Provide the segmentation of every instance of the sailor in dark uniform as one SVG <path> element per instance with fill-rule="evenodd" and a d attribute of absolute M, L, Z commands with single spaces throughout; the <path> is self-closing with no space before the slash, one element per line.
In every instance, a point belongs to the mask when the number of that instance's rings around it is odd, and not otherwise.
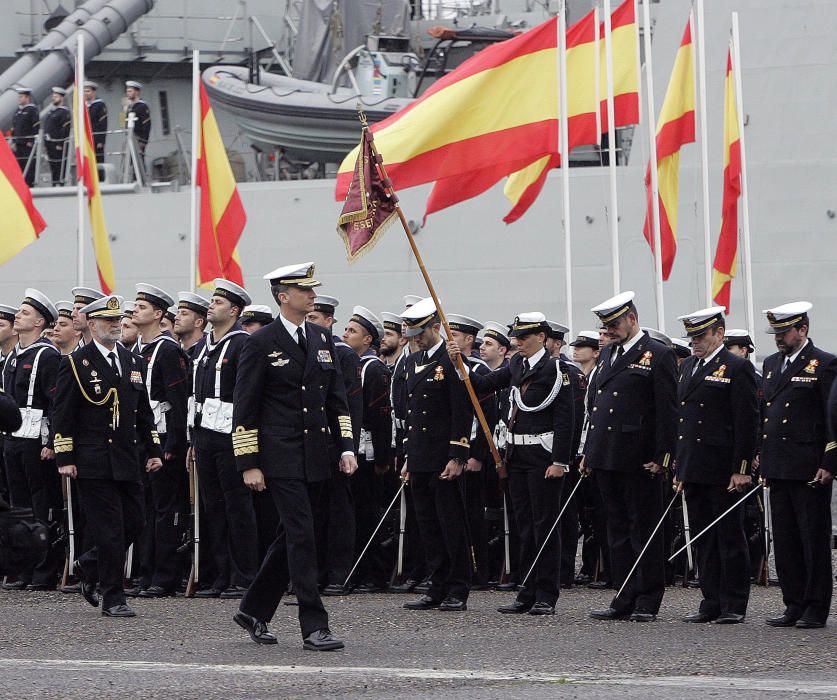
<path fill-rule="evenodd" d="M 318 572 L 312 501 L 318 501 L 333 468 L 331 441 L 339 445 L 341 469 L 349 475 L 357 470 L 351 420 L 346 402 L 345 389 L 336 360 L 335 344 L 327 328 L 305 322 L 306 316 L 313 308 L 315 294 L 314 263 L 284 266 L 264 276 L 270 281 L 272 294 L 279 306 L 279 315 L 273 323 L 251 335 L 241 354 L 234 396 L 233 445 L 238 469 L 248 487 L 257 491 L 268 490 L 280 516 L 281 528 L 233 619 L 258 643 L 275 644 L 277 638 L 266 629 L 291 581 L 299 606 L 299 620 L 305 649 L 324 651 L 339 649 L 345 645 L 329 631 L 328 617 L 318 591 Z"/>
<path fill-rule="evenodd" d="M 815 346 L 809 336 L 810 321 L 808 313 L 813 306 L 808 302 L 794 302 L 765 311 L 769 325 L 766 331 L 774 336 L 778 352 L 766 358 L 763 364 L 764 391 L 760 448 L 760 472 L 770 489 L 770 495 L 776 568 L 785 606 L 784 614 L 766 619 L 767 624 L 776 627 L 794 626 L 807 629 L 824 627 L 829 613 L 833 586 L 831 554 L 832 525 L 831 512 L 832 479 L 837 466 L 837 445 L 827 428 L 827 406 L 837 370 L 837 358 Z"/>
<path fill-rule="evenodd" d="M 692 345 L 693 355 L 681 365 L 678 387 L 679 408 L 675 487 L 684 489 L 690 517 L 690 525 L 694 532 L 700 532 L 737 501 L 743 492 L 752 486 L 751 471 L 758 427 L 758 402 L 755 375 L 752 363 L 731 353 L 724 345 L 724 307 L 711 307 L 680 317 Z M 737 508 L 717 523 L 697 545 L 701 589 L 703 598 L 698 611 L 685 617 L 683 621 L 696 623 L 713 621 L 719 624 L 743 623 L 749 598 L 750 578 L 748 548 L 744 530 L 744 508 Z"/>
<path fill-rule="evenodd" d="M 317 529 L 320 566 L 320 581 L 324 586 L 323 595 L 344 595 L 350 592 L 344 585 L 354 562 L 356 533 L 355 508 L 352 493 L 352 483 L 357 475 L 350 476 L 339 469 L 339 456 L 337 443 L 334 448 L 332 475 L 326 486 L 327 492 L 321 513 L 313 513 L 321 521 Z M 352 421 L 354 446 L 357 455 L 363 418 L 363 389 L 361 383 L 361 363 L 357 353 L 341 339 L 334 335 L 335 311 L 340 302 L 333 296 L 319 295 L 314 298 L 314 310 L 307 315 L 308 322 L 330 329 L 335 344 L 336 356 L 345 388 L 350 416 Z"/>
<path fill-rule="evenodd" d="M 124 300 L 122 306 L 121 329 L 120 342 L 132 352 L 139 354 L 136 345 L 139 336 L 139 332 L 137 327 L 133 320 L 133 313 L 135 305 L 135 301 L 131 300 Z"/>
<path fill-rule="evenodd" d="M 248 305 L 243 311 L 240 319 L 243 328 L 246 332 L 251 333 L 271 323 L 274 319 L 273 315 L 269 307 L 265 305 Z"/>
<path fill-rule="evenodd" d="M 242 349 L 249 336 L 240 326 L 238 319 L 242 310 L 250 301 L 250 297 L 244 289 L 231 281 L 219 278 L 214 281 L 215 289 L 210 300 L 207 316 L 213 330 L 197 345 L 198 349 L 192 359 L 193 393 L 190 412 L 194 428 L 192 440 L 200 494 L 216 578 L 209 588 L 196 592 L 196 597 L 240 598 L 255 578 L 259 563 L 255 513 L 251 493 L 242 481 L 236 467 L 232 441 L 233 395 Z M 194 311 L 202 306 L 194 300 L 184 302 L 181 297 L 181 304 L 191 303 Z"/>
<path fill-rule="evenodd" d="M 157 471 L 162 465 L 159 439 L 145 388 L 143 361 L 119 343 L 122 297 L 112 296 L 102 298 L 83 308 L 93 336 L 92 341 L 63 359 L 58 374 L 55 415 L 55 437 L 56 459 L 60 474 L 76 479 L 89 526 L 87 530 L 94 546 L 78 558 L 73 572 L 80 577 L 82 594 L 91 605 L 98 606 L 97 582 L 101 591 L 102 615 L 112 617 L 134 617 L 135 613 L 126 603 L 123 581 L 126 550 L 140 534 L 143 522 L 142 470 L 137 448 L 141 444 L 147 456 L 142 463 L 146 471 Z"/>
<path fill-rule="evenodd" d="M 547 536 L 558 516 L 564 475 L 572 465 L 573 417 L 574 404 L 573 389 L 570 380 L 544 348 L 551 328 L 541 312 L 518 314 L 511 327 L 510 336 L 516 338 L 519 351 L 506 367 L 482 376 L 471 371 L 471 380 L 478 393 L 510 387 L 510 408 L 506 449 L 509 488 L 520 539 L 520 569 L 528 573 L 542 547 L 542 553 L 529 577 L 519 590 L 516 600 L 498 608 L 499 612 L 509 614 L 553 615 L 560 590 L 561 538 L 555 533 Z M 448 349 L 453 357 L 460 350 L 455 342 L 449 342 Z"/>
<path fill-rule="evenodd" d="M 13 117 L 12 128 L 12 142 L 15 155 L 27 185 L 31 187 L 34 185 L 35 171 L 34 157 L 29 160 L 35 145 L 35 141 L 40 127 L 40 114 L 38 108 L 32 101 L 31 91 L 28 87 L 19 86 L 14 88 L 18 96 L 18 107 Z"/>
<path fill-rule="evenodd" d="M 202 296 L 191 292 L 181 291 L 178 295 L 177 312 L 175 316 L 173 327 L 173 333 L 190 360 L 194 360 L 203 346 L 201 342 L 206 336 L 207 318 L 210 302 Z"/>
<path fill-rule="evenodd" d="M 61 488 L 54 461 L 52 413 L 54 404 L 55 385 L 60 356 L 58 349 L 48 340 L 42 337 L 42 332 L 57 319 L 57 310 L 49 298 L 38 290 L 29 288 L 25 292 L 25 296 L 15 317 L 14 326 L 19 340 L 3 365 L 2 385 L 6 394 L 14 400 L 21 412 L 23 423 L 19 429 L 4 438 L 4 456 L 11 506 L 32 508 L 34 515 L 48 525 L 57 526 L 61 509 Z M 23 572 L 15 587 L 20 588 L 28 585 L 31 590 L 51 590 L 55 588 L 57 575 L 62 562 L 60 548 L 51 547 L 43 561 L 32 570 Z"/>
<path fill-rule="evenodd" d="M 66 92 L 64 88 L 56 86 L 52 88 L 52 105 L 43 121 L 43 130 L 45 138 L 45 144 L 50 168 L 53 187 L 63 185 L 62 172 L 69 150 L 69 138 L 72 120 L 70 109 L 64 104 Z"/>
<path fill-rule="evenodd" d="M 101 99 L 97 97 L 97 93 L 98 85 L 92 81 L 85 81 L 84 86 L 84 94 L 90 120 L 93 140 L 97 163 L 104 163 L 106 150 L 105 150 L 108 126 L 108 112 L 106 103 Z"/>
<path fill-rule="evenodd" d="M 614 586 L 621 587 L 662 515 L 665 471 L 671 467 L 677 434 L 677 367 L 674 351 L 641 331 L 632 292 L 624 292 L 593 308 L 612 342 L 601 352 L 598 366 L 589 388 L 589 423 L 585 442 L 583 468 L 594 471 L 605 505 Z M 650 543 L 632 577 L 618 598 L 614 598 L 608 609 L 591 611 L 591 617 L 604 620 L 625 619 L 642 622 L 654 621 L 663 598 L 665 583 L 664 539 L 658 534 Z"/>
<path fill-rule="evenodd" d="M 73 324 L 74 329 L 80 332 L 82 336 L 80 344 L 83 345 L 90 342 L 92 338 L 90 329 L 87 323 L 87 319 L 81 311 L 82 308 L 103 297 L 105 295 L 100 291 L 92 288 L 82 287 L 76 287 L 71 290 L 74 300 L 72 316 Z"/>
<path fill-rule="evenodd" d="M 2 389 L 2 375 L 4 363 L 16 344 L 17 335 L 14 329 L 14 321 L 18 308 L 0 303 L 0 389 Z M 8 485 L 3 455 L 4 434 L 0 431 L 0 498 L 7 502 L 9 501 Z M 4 394 L 8 402 L 15 406 L 15 413 L 19 412 L 12 398 Z M 13 431 L 20 427 L 20 420 L 16 426 L 10 430 Z"/>
<path fill-rule="evenodd" d="M 146 550 L 144 558 L 143 584 L 147 584 L 140 593 L 140 597 L 155 598 L 175 595 L 181 581 L 183 564 L 178 553 L 188 521 L 188 479 L 186 469 L 187 434 L 188 358 L 174 338 L 161 330 L 161 319 L 166 310 L 173 305 L 173 300 L 166 292 L 150 284 L 141 283 L 136 285 L 136 299 L 133 319 L 139 330 L 138 350 L 146 362 L 146 387 L 163 450 L 163 467 L 149 474 L 153 509 L 149 519 L 153 522 L 153 556 Z"/>
<path fill-rule="evenodd" d="M 416 338 L 420 351 L 409 356 L 406 363 L 407 415 L 404 443 L 406 462 L 401 475 L 408 479 L 414 500 L 419 532 L 424 544 L 431 584 L 427 593 L 416 600 L 405 603 L 403 607 L 413 610 L 440 609 L 446 611 L 462 611 L 466 609 L 472 571 L 466 532 L 464 502 L 460 482 L 461 475 L 468 458 L 473 412 L 464 386 L 457 377 L 441 337 L 439 315 L 431 297 L 411 305 L 402 315 L 407 338 Z"/>
<path fill-rule="evenodd" d="M 143 87 L 141 83 L 131 80 L 125 81 L 128 102 L 125 109 L 125 116 L 127 125 L 133 123 L 133 131 L 137 142 L 140 165 L 144 169 L 144 158 L 151 131 L 151 116 L 149 107 L 145 101 L 141 98 L 140 94 Z"/>
<path fill-rule="evenodd" d="M 691 356 L 691 347 L 688 341 L 678 338 L 672 338 L 672 349 L 675 353 L 677 359 L 678 367 L 687 358 Z"/>

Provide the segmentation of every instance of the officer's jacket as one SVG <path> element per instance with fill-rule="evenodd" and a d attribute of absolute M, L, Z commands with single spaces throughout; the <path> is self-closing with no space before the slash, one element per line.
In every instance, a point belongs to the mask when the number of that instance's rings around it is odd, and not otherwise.
<path fill-rule="evenodd" d="M 360 358 L 363 400 L 362 428 L 369 433 L 375 464 L 382 467 L 392 465 L 392 419 L 390 399 L 391 374 L 389 369 L 371 350 Z"/>
<path fill-rule="evenodd" d="M 356 352 L 344 342 L 332 335 L 335 345 L 337 361 L 345 388 L 348 407 L 353 429 L 353 437 L 356 454 L 358 449 L 364 413 L 363 398 L 363 388 L 361 382 L 361 364 Z"/>
<path fill-rule="evenodd" d="M 187 408 L 189 389 L 189 357 L 179 344 L 166 334 L 162 334 L 149 342 L 141 345 L 140 353 L 146 362 L 146 369 L 151 362 L 156 346 L 160 345 L 151 371 L 149 399 L 170 405 L 165 414 L 166 428 L 163 449 L 165 453 L 177 453 L 186 451 L 187 434 Z"/>
<path fill-rule="evenodd" d="M 134 132 L 137 139 L 140 143 L 147 143 L 149 139 L 151 127 L 151 116 L 149 106 L 141 99 L 128 104 L 126 108 L 126 116 L 132 113 L 136 115 L 136 120 L 134 126 Z"/>
<path fill-rule="evenodd" d="M 56 387 L 56 377 L 61 356 L 57 348 L 49 340 L 41 339 L 22 349 L 16 347 L 6 359 L 3 367 L 2 386 L 5 391 L 15 402 L 19 409 L 27 407 L 29 386 L 36 358 L 38 356 L 38 362 L 31 408 L 43 410 L 43 415 L 49 422 L 49 438 L 46 446 L 52 448 L 52 436 L 54 432 L 52 417 Z"/>
<path fill-rule="evenodd" d="M 485 466 L 493 464 L 493 458 L 483 430 L 475 415 L 472 423 L 470 453 L 469 457 L 476 459 Z M 499 405 L 497 395 L 493 389 L 476 393 L 479 403 L 492 434 L 497 426 L 499 415 Z M 481 358 L 471 356 L 464 359 L 469 363 L 471 374 L 488 375 L 492 371 Z"/>
<path fill-rule="evenodd" d="M 71 122 L 71 114 L 69 109 L 62 105 L 51 108 L 48 112 L 43 123 L 43 130 L 50 141 L 63 141 L 68 138 L 70 132 Z"/>
<path fill-rule="evenodd" d="M 233 443 L 238 471 L 259 468 L 269 478 L 305 479 L 310 482 L 327 479 L 333 469 L 333 453 L 330 449 L 332 439 L 341 453 L 354 450 L 353 431 L 347 405 L 344 383 L 337 363 L 334 342 L 328 330 L 309 322 L 305 323 L 307 355 L 284 327 L 281 317 L 277 317 L 273 322 L 253 333 L 242 349 L 234 394 Z"/>
<path fill-rule="evenodd" d="M 141 445 L 149 458 L 161 456 L 160 441 L 155 429 L 154 420 L 146 391 L 143 360 L 117 343 L 116 348 L 122 376 L 117 376 L 93 342 L 62 358 L 58 373 L 54 419 L 56 463 L 58 467 L 75 464 L 80 479 L 111 479 L 117 481 L 140 482 L 142 472 L 137 450 Z"/>
<path fill-rule="evenodd" d="M 642 337 L 611 366 L 611 357 L 618 345 L 612 344 L 603 349 L 589 389 L 590 405 L 589 422 L 584 451 L 586 465 L 591 468 L 628 472 L 643 470 L 643 465 L 652 461 L 664 467 L 669 467 L 674 454 L 677 432 L 677 365 L 675 353 L 671 349 L 642 332 Z"/>
<path fill-rule="evenodd" d="M 837 472 L 837 444 L 829 440 L 827 424 L 827 405 L 837 370 L 837 357 L 818 348 L 810 341 L 785 372 L 780 371 L 785 358 L 780 352 L 766 358 L 763 365 L 764 396 L 763 400 L 760 459 L 760 471 L 765 478 L 772 479 L 811 480 L 819 467 L 826 468 L 833 473 Z"/>
<path fill-rule="evenodd" d="M 34 143 L 34 137 L 38 132 L 40 125 L 40 114 L 36 105 L 32 104 L 23 106 L 19 106 L 13 117 L 13 124 L 12 131 L 14 138 L 14 143 L 19 144 L 25 143 L 30 146 Z"/>
<path fill-rule="evenodd" d="M 404 457 L 404 445 L 405 429 L 407 414 L 407 402 L 406 379 L 407 360 L 410 354 L 409 346 L 404 346 L 393 368 L 391 383 L 391 401 L 395 440 L 396 456 Z"/>
<path fill-rule="evenodd" d="M 727 486 L 733 473 L 750 474 L 755 451 L 759 417 L 756 378 L 752 363 L 722 348 L 714 358 L 693 374 L 693 370 L 700 359 L 694 356 L 685 359 L 681 365 L 678 386 L 678 435 L 676 451 L 676 472 L 678 480 L 691 483 Z"/>
<path fill-rule="evenodd" d="M 424 352 L 412 353 L 406 360 L 407 415 L 405 429 L 404 449 L 409 472 L 441 472 L 451 459 L 468 460 L 473 412 L 465 387 L 457 375 L 443 344 L 435 351 L 426 364 L 421 364 Z"/>
<path fill-rule="evenodd" d="M 569 377 L 560 371 L 558 362 L 545 352 L 534 366 L 524 372 L 523 355 L 518 352 L 507 364 L 485 375 L 471 373 L 471 381 L 477 392 L 510 388 L 509 414 L 505 417 L 509 435 L 506 448 L 506 459 L 510 465 L 525 467 L 547 467 L 551 462 L 569 466 L 572 462 L 574 396 L 572 384 Z M 551 451 L 548 447 L 548 437 L 543 444 L 522 445 L 512 444 L 512 435 L 542 435 L 552 433 Z M 557 389 L 557 393 L 549 403 L 539 410 L 525 410 L 517 405 L 518 399 L 525 407 L 536 408 L 547 402 Z"/>
<path fill-rule="evenodd" d="M 560 359 L 559 366 L 563 374 L 567 376 L 573 392 L 573 423 L 572 454 L 574 458 L 578 453 L 583 429 L 585 412 L 585 399 L 587 391 L 587 378 L 580 368 L 570 362 Z"/>

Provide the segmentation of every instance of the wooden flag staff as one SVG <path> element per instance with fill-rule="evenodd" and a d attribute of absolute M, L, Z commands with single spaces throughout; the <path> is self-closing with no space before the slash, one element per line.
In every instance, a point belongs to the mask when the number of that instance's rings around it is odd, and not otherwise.
<path fill-rule="evenodd" d="M 358 117 L 363 129 L 367 134 L 370 146 L 375 159 L 375 165 L 379 170 L 385 188 L 394 205 L 400 221 L 429 292 L 433 300 L 448 339 L 452 338 L 452 333 L 449 325 L 408 223 L 400 206 L 398 197 L 387 174 L 383 161 L 375 145 L 373 135 L 368 126 L 366 115 L 358 105 Z M 505 467 L 494 442 L 492 432 L 482 410 L 461 355 L 457 355 L 456 360 L 457 370 L 463 379 L 477 418 L 485 436 L 495 463 L 495 467 L 502 478 L 506 476 Z"/>

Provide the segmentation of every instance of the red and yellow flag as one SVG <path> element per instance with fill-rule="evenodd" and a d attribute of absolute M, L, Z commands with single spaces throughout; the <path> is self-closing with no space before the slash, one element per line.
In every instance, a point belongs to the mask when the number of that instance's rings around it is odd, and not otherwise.
<path fill-rule="evenodd" d="M 613 79 L 615 128 L 639 123 L 639 90 L 640 72 L 638 47 L 639 37 L 636 19 L 636 0 L 626 0 L 611 13 L 611 42 L 613 65 Z M 603 133 L 608 130 L 607 110 L 607 83 L 605 47 L 605 29 L 603 21 L 600 26 L 599 50 L 600 54 L 600 81 L 599 94 L 601 98 L 601 128 Z"/>
<path fill-rule="evenodd" d="M 83 115 L 78 114 L 78 100 L 76 96 L 73 101 L 74 107 L 74 124 L 76 143 L 76 158 L 79 165 L 79 186 L 84 185 L 87 191 L 88 209 L 94 253 L 101 290 L 107 295 L 112 293 L 116 286 L 115 276 L 103 206 L 90 118 L 86 104 L 83 108 Z M 81 90 L 81 86 L 76 82 L 75 91 Z"/>
<path fill-rule="evenodd" d="M 738 219 L 738 203 L 741 192 L 741 168 L 739 123 L 732 63 L 732 48 L 728 55 L 725 85 L 724 116 L 724 162 L 721 230 L 717 246 L 713 267 L 712 292 L 714 303 L 725 306 L 727 315 L 730 310 L 730 301 L 731 281 L 736 275 L 737 267 Z"/>
<path fill-rule="evenodd" d="M 694 52 L 691 34 L 691 15 L 677 53 L 669 83 L 657 123 L 656 138 L 661 248 L 663 279 L 668 279 L 676 253 L 679 180 L 679 162 L 680 150 L 683 145 L 695 141 L 695 101 Z M 645 177 L 647 196 L 647 208 L 643 232 L 653 252 L 654 242 L 650 162 Z"/>
<path fill-rule="evenodd" d="M 436 82 L 416 102 L 371 127 L 375 135 L 375 142 L 396 190 L 430 182 L 436 183 L 427 204 L 426 215 L 479 194 L 502 178 L 530 165 L 534 161 L 557 150 L 558 108 L 557 73 L 557 20 L 553 18 L 513 39 L 488 47 Z M 338 171 L 336 199 L 343 199 L 350 183 L 358 153 L 356 148 L 345 158 Z M 578 88 L 595 95 L 595 80 Z M 595 131 L 595 100 L 592 114 L 578 117 L 590 120 Z"/>
<path fill-rule="evenodd" d="M 0 228 L 0 265 L 8 261 L 28 245 L 38 239 L 46 224 L 34 205 L 31 193 L 23 177 L 20 167 L 5 138 L 0 137 L 0 209 L 3 213 L 3 224 Z"/>
<path fill-rule="evenodd" d="M 236 183 L 216 121 L 204 85 L 199 83 L 201 116 L 199 147 L 197 164 L 196 183 L 200 190 L 200 197 L 197 280 L 199 286 L 209 285 L 218 277 L 224 278 L 243 286 L 243 276 L 236 247 L 246 224 L 246 214 L 237 189 Z"/>

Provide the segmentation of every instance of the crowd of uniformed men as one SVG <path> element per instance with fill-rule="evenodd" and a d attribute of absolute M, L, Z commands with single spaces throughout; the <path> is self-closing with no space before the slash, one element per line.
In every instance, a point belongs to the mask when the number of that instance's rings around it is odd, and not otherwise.
<path fill-rule="evenodd" d="M 59 86 L 51 87 L 51 104 L 42 112 L 33 101 L 31 88 L 24 86 L 15 86 L 18 97 L 18 108 L 14 115 L 9 141 L 25 180 L 30 187 L 34 186 L 36 174 L 36 141 L 41 135 L 50 169 L 52 187 L 61 186 L 67 182 L 67 167 L 71 146 L 72 106 L 66 103 L 66 89 Z M 141 97 L 142 83 L 130 80 L 125 82 L 126 90 L 124 118 L 126 125 L 132 123 L 139 157 L 141 164 L 150 137 L 151 117 L 149 106 Z M 98 164 L 105 163 L 105 149 L 108 131 L 108 112 L 106 103 L 97 96 L 98 84 L 92 81 L 84 81 L 84 96 L 90 118 L 91 134 Z"/>
<path fill-rule="evenodd" d="M 768 626 L 824 627 L 832 598 L 830 482 L 837 462 L 835 356 L 815 346 L 809 335 L 811 303 L 795 302 L 766 311 L 767 329 L 777 348 L 756 371 L 753 339 L 744 331 L 727 329 L 722 307 L 682 315 L 686 341 L 641 326 L 632 291 L 617 295 L 592 309 L 598 330 L 581 332 L 567 344 L 567 328 L 537 312 L 521 313 L 509 324 L 450 313 L 447 340 L 433 299 L 407 295 L 398 314 L 356 306 L 343 317 L 337 298 L 316 294 L 313 263 L 281 267 L 265 276 L 280 312 L 252 304 L 247 290 L 219 278 L 210 298 L 183 291 L 174 299 L 153 284 L 138 284 L 134 301 L 76 287 L 72 300 L 55 302 L 31 288 L 18 305 L 0 306 L 2 389 L 21 411 L 22 427 L 3 438 L 2 496 L 63 532 L 66 511 L 74 512 L 74 553 L 64 591 L 78 590 L 106 616 L 134 616 L 125 596 L 174 597 L 192 572 L 196 598 L 240 598 L 235 620 L 257 643 L 276 643 L 267 626 L 288 589 L 296 595 L 304 647 L 318 651 L 343 647 L 330 630 L 322 596 L 384 591 L 422 594 L 403 605 L 410 610 L 465 611 L 471 589 L 517 591 L 499 613 L 553 615 L 561 589 L 577 585 L 618 590 L 607 609 L 590 611 L 595 619 L 652 622 L 675 575 L 700 586 L 702 601 L 684 622 L 739 623 L 746 615 L 751 582 L 762 579 L 771 542 L 785 609 Z M 62 577 L 67 545 L 59 536 L 39 564 L 4 580 L 6 590 L 54 590 Z M 467 379 L 504 460 L 499 470 L 469 397 Z M 668 564 L 669 553 L 709 527 L 687 553 Z M 190 469 L 198 494 L 190 508 Z M 581 570 L 575 570 L 579 538 L 582 543 Z M 61 474 L 70 479 L 63 503 Z"/>

